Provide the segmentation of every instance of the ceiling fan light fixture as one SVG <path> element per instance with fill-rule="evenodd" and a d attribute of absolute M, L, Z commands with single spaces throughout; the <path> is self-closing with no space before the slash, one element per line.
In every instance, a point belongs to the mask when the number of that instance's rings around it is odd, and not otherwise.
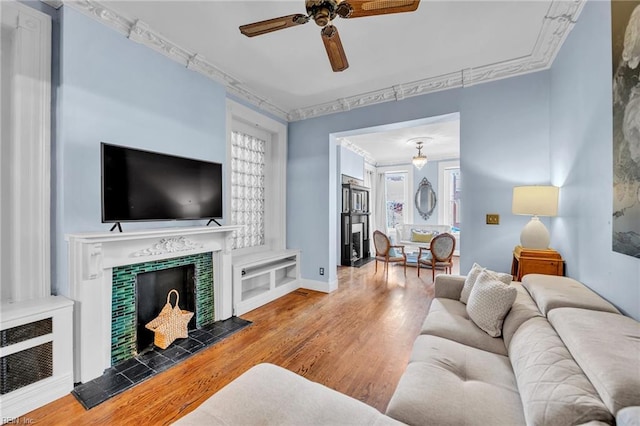
<path fill-rule="evenodd" d="M 387 14 L 410 12 L 416 11 L 421 0 L 373 0 L 369 1 L 359 0 L 305 0 L 306 15 L 294 14 L 248 24 L 239 27 L 241 33 L 248 37 L 252 37 L 304 24 L 312 19 L 319 26 L 323 28 L 321 35 L 333 72 L 345 71 L 349 65 L 337 30 L 331 23 L 336 17 L 345 18 L 355 18 Z"/>
<path fill-rule="evenodd" d="M 422 147 L 423 143 L 422 141 L 417 141 L 416 143 L 416 147 L 418 150 L 418 154 L 412 158 L 412 163 L 416 169 L 420 170 L 426 165 L 428 161 L 427 156 L 423 155 L 421 152 Z"/>

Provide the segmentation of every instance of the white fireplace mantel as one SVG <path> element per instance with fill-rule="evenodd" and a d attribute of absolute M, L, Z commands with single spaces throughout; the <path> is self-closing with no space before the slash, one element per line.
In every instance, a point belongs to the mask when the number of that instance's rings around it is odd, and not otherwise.
<path fill-rule="evenodd" d="M 69 288 L 67 297 L 75 301 L 74 318 L 74 382 L 86 382 L 102 375 L 105 369 L 111 367 L 111 332 L 112 268 L 120 266 L 169 259 L 195 254 L 212 252 L 214 269 L 214 299 L 215 321 L 231 317 L 233 305 L 231 248 L 233 231 L 238 230 L 241 226 L 223 226 L 219 227 L 193 227 L 152 229 L 124 232 L 66 234 L 69 245 Z"/>

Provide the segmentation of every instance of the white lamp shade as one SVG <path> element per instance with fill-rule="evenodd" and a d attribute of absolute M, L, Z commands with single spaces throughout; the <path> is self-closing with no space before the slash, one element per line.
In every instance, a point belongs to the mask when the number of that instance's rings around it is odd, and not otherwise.
<path fill-rule="evenodd" d="M 519 186 L 513 188 L 512 210 L 513 214 L 539 216 L 557 216 L 558 202 L 559 188 L 554 186 Z"/>

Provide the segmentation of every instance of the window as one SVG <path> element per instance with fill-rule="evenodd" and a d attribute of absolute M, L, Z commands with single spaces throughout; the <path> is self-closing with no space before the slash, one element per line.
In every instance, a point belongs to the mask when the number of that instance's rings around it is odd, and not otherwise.
<path fill-rule="evenodd" d="M 438 165 L 438 189 L 439 198 L 438 207 L 439 215 L 442 224 L 451 225 L 453 234 L 456 238 L 456 244 L 455 255 L 460 255 L 461 243 L 461 228 L 462 224 L 461 217 L 462 187 L 462 176 L 459 159 L 452 161 L 441 161 Z"/>
<path fill-rule="evenodd" d="M 462 181 L 460 169 L 459 167 L 445 167 L 442 176 L 444 185 L 443 186 L 443 201 L 442 205 L 443 209 L 443 218 L 444 224 L 450 225 L 454 231 L 460 229 L 461 225 L 460 213 L 462 189 Z"/>
<path fill-rule="evenodd" d="M 397 224 L 402 224 L 407 223 L 408 197 L 408 176 L 407 172 L 387 172 L 385 175 L 386 221 L 387 229 L 394 229 Z"/>
<path fill-rule="evenodd" d="M 238 131 L 232 131 L 231 158 L 231 222 L 243 225 L 242 229 L 234 233 L 233 248 L 237 249 L 264 245 L 265 241 L 265 161 L 266 141 Z"/>
<path fill-rule="evenodd" d="M 242 225 L 242 229 L 235 232 L 233 239 L 234 256 L 263 251 L 284 249 L 286 240 L 286 197 L 286 145 L 287 131 L 285 125 L 234 101 L 227 100 L 227 160 L 225 169 L 227 178 L 226 189 L 225 218 L 228 224 Z"/>

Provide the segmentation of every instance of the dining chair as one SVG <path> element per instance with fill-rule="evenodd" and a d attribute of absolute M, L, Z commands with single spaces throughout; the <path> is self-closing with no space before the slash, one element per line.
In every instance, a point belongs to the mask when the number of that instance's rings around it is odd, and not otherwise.
<path fill-rule="evenodd" d="M 421 247 L 419 248 L 417 270 L 418 268 L 418 278 L 420 275 L 421 264 L 432 269 L 432 279 L 435 279 L 435 272 L 436 268 L 441 268 L 445 270 L 445 272 L 451 274 L 451 269 L 453 265 L 453 260 L 452 260 L 456 242 L 454 236 L 448 233 L 441 233 L 432 239 L 429 249 Z M 422 254 L 424 250 L 426 253 Z"/>
<path fill-rule="evenodd" d="M 375 254 L 375 273 L 377 273 L 378 260 L 383 262 L 388 276 L 388 267 L 389 263 L 402 262 L 404 266 L 404 273 L 406 277 L 406 256 L 403 245 L 392 245 L 388 236 L 380 231 L 376 230 L 373 234 L 374 245 L 376 253 Z M 396 248 L 400 250 L 400 253 L 396 252 Z"/>

